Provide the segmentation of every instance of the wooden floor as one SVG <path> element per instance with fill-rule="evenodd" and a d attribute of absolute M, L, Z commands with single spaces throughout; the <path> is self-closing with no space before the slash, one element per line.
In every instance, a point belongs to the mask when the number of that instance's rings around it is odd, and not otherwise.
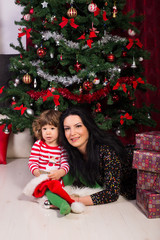
<path fill-rule="evenodd" d="M 0 165 L 0 239 L 3 240 L 60 240 L 160 240 L 160 218 L 156 219 L 148 219 L 140 210 L 136 205 L 135 201 L 128 201 L 121 197 L 119 198 L 117 202 L 99 206 L 86 207 L 84 213 L 80 214 L 74 214 L 72 213 L 66 216 L 60 216 L 58 210 L 51 210 L 43 209 L 39 204 L 26 200 L 21 194 L 22 190 L 26 184 L 32 177 L 27 168 L 28 159 L 18 159 L 14 160 L 12 159 L 7 161 L 7 165 Z"/>

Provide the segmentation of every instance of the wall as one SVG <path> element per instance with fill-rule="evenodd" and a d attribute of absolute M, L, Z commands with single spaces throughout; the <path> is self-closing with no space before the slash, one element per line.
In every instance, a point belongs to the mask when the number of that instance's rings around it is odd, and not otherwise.
<path fill-rule="evenodd" d="M 0 0 L 0 54 L 17 54 L 17 51 L 16 51 L 10 47 L 10 43 L 14 43 L 12 44 L 18 45 L 17 39 L 18 35 L 18 30 L 19 26 L 17 25 L 15 25 L 14 21 L 18 21 L 21 19 L 22 15 L 21 16 L 22 7 L 19 7 L 21 6 L 15 4 L 15 0 Z M 25 46 L 25 37 L 23 37 L 23 43 Z"/>

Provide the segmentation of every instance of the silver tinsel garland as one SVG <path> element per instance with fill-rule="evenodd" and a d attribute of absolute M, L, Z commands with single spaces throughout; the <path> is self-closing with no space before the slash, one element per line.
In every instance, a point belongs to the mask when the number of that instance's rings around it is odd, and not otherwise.
<path fill-rule="evenodd" d="M 64 77 L 56 75 L 57 76 L 53 75 L 51 76 L 50 74 L 43 72 L 39 67 L 37 70 L 38 77 L 39 76 L 50 82 L 53 82 L 51 81 L 55 82 L 60 83 L 66 87 L 75 83 L 80 83 L 81 79 L 80 79 L 75 75 L 72 77 Z"/>
<path fill-rule="evenodd" d="M 40 63 L 40 60 L 36 61 L 31 62 L 31 65 L 37 67 L 37 74 L 38 76 L 43 78 L 49 82 L 52 82 L 53 81 L 57 83 L 60 83 L 66 87 L 71 85 L 75 83 L 78 83 L 78 85 L 81 81 L 81 79 L 77 77 L 77 75 L 72 76 L 74 77 L 64 77 L 56 75 L 51 75 L 47 73 L 46 73 L 39 67 Z M 43 63 L 42 60 L 41 63 Z"/>
<path fill-rule="evenodd" d="M 66 44 L 69 47 L 73 49 L 79 49 L 80 43 L 78 43 L 71 41 L 65 39 L 62 34 L 60 34 L 57 32 L 53 32 L 53 33 L 49 31 L 45 31 L 47 32 L 41 32 L 42 36 L 45 41 L 50 40 L 48 39 L 53 38 L 56 43 L 59 44 L 60 41 L 63 41 L 65 45 Z M 102 46 L 109 42 L 110 41 L 112 41 L 116 43 L 118 42 L 122 42 L 126 43 L 127 39 L 125 38 L 120 37 L 115 35 L 115 36 L 112 35 L 105 32 L 104 35 L 101 40 L 100 39 L 97 43 Z M 82 49 L 84 49 L 88 48 L 88 45 L 87 44 L 83 46 Z M 94 42 L 93 45 L 94 47 Z"/>

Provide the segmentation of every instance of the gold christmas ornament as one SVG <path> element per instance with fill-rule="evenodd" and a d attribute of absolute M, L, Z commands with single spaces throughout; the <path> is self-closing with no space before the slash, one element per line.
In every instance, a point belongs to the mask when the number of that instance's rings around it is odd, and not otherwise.
<path fill-rule="evenodd" d="M 24 75 L 22 81 L 26 84 L 30 84 L 32 82 L 32 78 L 31 77 L 28 73 Z"/>
<path fill-rule="evenodd" d="M 77 10 L 75 8 L 71 7 L 67 12 L 67 16 L 71 18 L 75 18 L 77 15 Z"/>

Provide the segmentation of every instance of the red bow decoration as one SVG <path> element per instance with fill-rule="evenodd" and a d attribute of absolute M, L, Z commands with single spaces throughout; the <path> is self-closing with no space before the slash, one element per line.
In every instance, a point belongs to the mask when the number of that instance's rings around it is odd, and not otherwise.
<path fill-rule="evenodd" d="M 2 94 L 4 87 L 4 86 L 0 88 L 0 94 Z"/>
<path fill-rule="evenodd" d="M 27 108 L 28 107 L 24 107 L 23 104 L 19 107 L 15 107 L 14 110 L 21 110 L 21 115 L 23 115 Z"/>
<path fill-rule="evenodd" d="M 89 39 L 87 40 L 87 44 L 91 49 L 91 46 L 93 42 L 94 41 L 90 38 L 98 37 L 97 36 L 95 33 L 95 31 L 90 31 Z M 85 39 L 85 32 L 84 34 L 80 36 L 77 40 L 82 39 L 86 40 Z"/>
<path fill-rule="evenodd" d="M 70 20 L 70 24 L 73 28 L 77 29 L 76 28 L 80 26 L 74 23 L 74 18 L 72 18 L 68 20 L 67 18 L 63 17 L 62 18 L 62 22 L 59 24 L 61 27 L 62 28 L 67 25 L 67 24 Z"/>
<path fill-rule="evenodd" d="M 126 85 L 124 84 L 120 84 L 118 81 L 115 86 L 114 85 L 113 90 L 116 90 L 121 86 L 124 92 L 126 93 L 127 91 Z"/>
<path fill-rule="evenodd" d="M 139 77 L 137 80 L 133 81 L 133 87 L 135 90 L 139 82 L 140 83 L 144 84 L 145 82 L 142 80 L 143 79 Z"/>
<path fill-rule="evenodd" d="M 130 120 L 132 119 L 132 116 L 127 113 L 125 115 L 121 115 L 120 117 L 121 121 L 120 119 L 120 123 L 122 126 L 124 122 L 124 118 Z"/>
<path fill-rule="evenodd" d="M 101 11 L 97 6 L 97 9 L 94 13 L 94 15 L 95 17 L 99 15 Z M 103 20 L 106 21 L 108 20 L 106 16 L 106 11 L 103 11 Z"/>
<path fill-rule="evenodd" d="M 43 102 L 47 100 L 49 97 L 53 97 L 53 100 L 56 106 L 60 105 L 59 101 L 59 97 L 61 96 L 57 95 L 53 95 L 51 91 L 48 90 L 47 95 L 43 96 L 42 99 L 43 97 Z"/>
<path fill-rule="evenodd" d="M 25 32 L 18 33 L 18 36 L 19 38 L 25 35 L 28 37 L 26 38 L 30 38 L 30 33 L 32 29 L 30 28 L 31 29 L 24 28 Z"/>
<path fill-rule="evenodd" d="M 141 49 L 143 45 L 138 38 L 137 39 L 133 40 L 135 39 L 129 39 L 129 42 L 127 46 L 126 47 L 128 50 L 135 44 L 139 46 Z"/>

